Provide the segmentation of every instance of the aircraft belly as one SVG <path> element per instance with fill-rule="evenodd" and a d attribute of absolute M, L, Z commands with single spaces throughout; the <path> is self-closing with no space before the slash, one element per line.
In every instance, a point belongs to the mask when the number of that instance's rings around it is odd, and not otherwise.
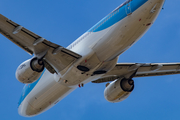
<path fill-rule="evenodd" d="M 121 54 L 134 44 L 150 27 L 153 23 L 157 16 L 159 12 L 162 4 L 159 4 L 156 9 L 156 12 L 152 13 L 150 12 L 154 5 L 158 3 L 154 3 L 149 1 L 148 2 L 134 12 L 130 15 L 125 18 L 107 29 L 108 33 L 105 35 L 104 35 L 102 39 L 97 42 L 93 49 L 97 55 L 101 62 L 102 61 L 108 61 L 113 59 Z"/>

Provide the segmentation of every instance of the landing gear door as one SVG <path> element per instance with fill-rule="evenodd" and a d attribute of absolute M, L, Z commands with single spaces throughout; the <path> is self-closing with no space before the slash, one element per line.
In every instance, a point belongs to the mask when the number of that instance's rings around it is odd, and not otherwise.
<path fill-rule="evenodd" d="M 133 0 L 128 0 L 125 8 L 126 10 L 126 14 L 128 15 L 132 14 L 131 5 L 131 1 Z"/>

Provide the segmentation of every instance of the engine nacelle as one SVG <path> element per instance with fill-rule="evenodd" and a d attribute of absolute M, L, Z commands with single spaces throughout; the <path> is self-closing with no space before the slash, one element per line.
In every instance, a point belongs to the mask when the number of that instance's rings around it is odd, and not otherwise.
<path fill-rule="evenodd" d="M 132 79 L 128 80 L 129 79 L 124 79 L 120 78 L 122 79 L 118 79 L 110 83 L 106 88 L 104 92 L 105 99 L 110 102 L 114 102 L 113 103 L 122 101 L 126 99 L 130 94 L 133 91 L 134 87 L 134 81 Z"/>
<path fill-rule="evenodd" d="M 32 83 L 39 79 L 40 75 L 41 77 L 42 72 L 44 69 L 44 64 L 42 60 L 38 60 L 37 58 L 32 58 L 34 59 L 30 59 L 24 62 L 17 68 L 16 72 L 16 76 L 17 80 L 23 83 Z"/>

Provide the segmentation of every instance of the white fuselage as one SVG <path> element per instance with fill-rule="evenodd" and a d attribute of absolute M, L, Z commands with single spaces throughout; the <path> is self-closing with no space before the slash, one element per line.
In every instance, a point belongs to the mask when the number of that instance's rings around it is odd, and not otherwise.
<path fill-rule="evenodd" d="M 85 33 L 67 48 L 83 56 L 83 57 L 76 62 L 71 66 L 68 69 L 65 73 L 51 74 L 46 70 L 36 85 L 25 98 L 20 105 L 18 109 L 20 115 L 25 116 L 33 116 L 43 112 L 53 106 L 82 84 L 85 84 L 93 80 L 95 80 L 103 76 L 105 74 L 100 74 L 94 75 L 94 71 L 103 70 L 107 72 L 114 68 L 117 62 L 118 56 L 131 47 L 134 43 L 138 41 L 141 37 L 150 27 L 154 22 L 158 15 L 162 7 L 164 0 L 144 0 L 147 1 L 136 10 L 131 13 L 127 12 L 127 16 L 121 20 L 103 30 L 96 31 L 101 24 L 96 26 Z M 83 72 L 77 69 L 78 65 L 87 66 L 90 70 L 87 72 Z M 113 13 L 110 17 L 112 17 L 117 13 Z M 106 18 L 108 19 L 104 21 L 106 21 L 111 18 Z"/>

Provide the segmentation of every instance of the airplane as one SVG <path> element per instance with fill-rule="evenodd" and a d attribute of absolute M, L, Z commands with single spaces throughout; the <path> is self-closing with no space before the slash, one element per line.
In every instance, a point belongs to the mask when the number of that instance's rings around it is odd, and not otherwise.
<path fill-rule="evenodd" d="M 106 100 L 110 102 L 119 102 L 126 99 L 134 89 L 134 83 L 133 78 L 138 77 L 155 76 L 162 75 L 179 74 L 179 63 L 117 63 L 117 58 L 142 37 L 145 33 L 153 24 L 160 12 L 164 3 L 164 0 L 128 0 L 122 4 L 99 22 L 66 48 L 51 42 L 39 36 L 20 25 L 10 20 L 2 15 L 0 15 L 0 33 L 30 54 L 34 56 L 30 59 L 22 63 L 17 69 L 16 76 L 19 81 L 26 84 L 23 89 L 19 104 L 18 111 L 20 115 L 28 117 L 37 115 L 47 110 L 60 101 L 75 89 L 82 86 L 87 83 L 91 82 L 95 83 L 112 82 L 107 84 L 104 93 Z"/>

